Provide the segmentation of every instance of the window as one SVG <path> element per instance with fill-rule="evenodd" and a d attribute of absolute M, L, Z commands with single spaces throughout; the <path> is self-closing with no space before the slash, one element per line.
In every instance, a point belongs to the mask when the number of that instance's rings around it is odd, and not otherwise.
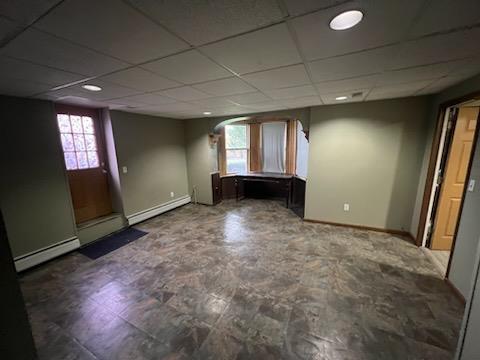
<path fill-rule="evenodd" d="M 82 116 L 63 114 L 58 114 L 57 119 L 66 166 L 67 170 L 72 170 L 94 168 L 99 167 L 99 160 L 93 120 L 90 116 Z"/>
<path fill-rule="evenodd" d="M 248 170 L 248 152 L 247 129 L 247 125 L 225 125 L 225 138 L 226 160 L 226 169 L 227 173 L 246 173 Z"/>

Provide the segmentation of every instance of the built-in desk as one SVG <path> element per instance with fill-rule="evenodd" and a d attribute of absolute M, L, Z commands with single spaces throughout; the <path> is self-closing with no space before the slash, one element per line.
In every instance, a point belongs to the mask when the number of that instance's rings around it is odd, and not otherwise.
<path fill-rule="evenodd" d="M 293 175 L 274 173 L 265 173 L 248 173 L 228 175 L 221 177 L 222 183 L 222 198 L 233 198 L 240 200 L 246 197 L 251 198 L 281 198 L 285 200 L 286 207 L 289 208 L 292 195 L 292 183 Z"/>

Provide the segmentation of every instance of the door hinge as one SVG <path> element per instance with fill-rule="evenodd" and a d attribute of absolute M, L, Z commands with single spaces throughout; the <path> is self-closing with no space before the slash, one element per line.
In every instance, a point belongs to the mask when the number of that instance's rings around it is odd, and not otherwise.
<path fill-rule="evenodd" d="M 453 122 L 450 118 L 447 123 L 447 130 L 451 130 L 453 126 Z"/>

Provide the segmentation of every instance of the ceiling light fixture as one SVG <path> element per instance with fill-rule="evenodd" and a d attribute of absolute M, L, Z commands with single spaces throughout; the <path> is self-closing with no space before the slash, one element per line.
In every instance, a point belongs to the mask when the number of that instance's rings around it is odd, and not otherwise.
<path fill-rule="evenodd" d="M 89 91 L 95 91 L 93 92 L 101 91 L 102 89 L 102 88 L 96 85 L 88 84 L 84 84 L 86 85 L 82 85 L 82 89 L 83 88 Z"/>
<path fill-rule="evenodd" d="M 337 101 L 341 101 L 346 100 L 349 98 L 346 96 L 339 96 L 334 99 Z"/>
<path fill-rule="evenodd" d="M 363 17 L 363 13 L 358 10 L 351 10 L 340 13 L 331 20 L 329 25 L 332 30 L 345 30 L 353 27 L 362 21 Z"/>
<path fill-rule="evenodd" d="M 212 113 L 208 111 L 203 112 L 204 115 L 211 115 Z"/>

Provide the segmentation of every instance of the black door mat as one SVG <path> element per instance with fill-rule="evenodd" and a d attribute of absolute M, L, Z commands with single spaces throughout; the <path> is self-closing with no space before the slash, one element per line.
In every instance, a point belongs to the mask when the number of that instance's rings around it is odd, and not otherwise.
<path fill-rule="evenodd" d="M 97 241 L 92 244 L 77 250 L 82 254 L 92 259 L 97 259 L 144 236 L 149 233 L 143 231 L 132 228 L 129 228 L 105 237 Z"/>

